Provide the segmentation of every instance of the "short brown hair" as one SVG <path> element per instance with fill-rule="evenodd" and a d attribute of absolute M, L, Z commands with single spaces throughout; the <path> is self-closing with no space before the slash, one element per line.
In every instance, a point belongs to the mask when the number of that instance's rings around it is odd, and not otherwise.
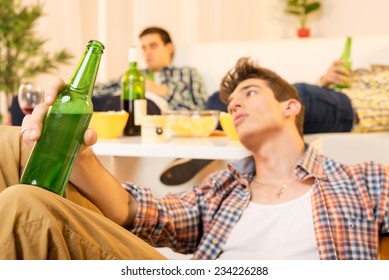
<path fill-rule="evenodd" d="M 224 77 L 220 85 L 220 99 L 225 103 L 227 103 L 229 95 L 233 92 L 240 83 L 251 78 L 257 78 L 266 81 L 269 87 L 273 92 L 277 101 L 282 102 L 291 99 L 297 99 L 301 104 L 302 108 L 300 112 L 296 117 L 296 126 L 301 136 L 303 135 L 304 113 L 304 108 L 297 91 L 292 85 L 287 82 L 274 72 L 266 68 L 261 67 L 249 58 L 247 57 L 243 57 L 238 60 L 234 68 L 231 69 Z"/>
<path fill-rule="evenodd" d="M 166 30 L 156 26 L 151 26 L 146 28 L 139 34 L 139 38 L 141 38 L 146 35 L 151 34 L 159 34 L 159 35 L 161 39 L 164 44 L 165 45 L 169 44 L 169 43 L 173 45 L 173 42 L 170 35 Z M 171 59 L 173 59 L 174 55 L 174 48 L 173 51 L 171 55 Z"/>
<path fill-rule="evenodd" d="M 139 38 L 149 34 L 159 34 L 164 44 L 173 43 L 171 38 L 168 32 L 165 30 L 159 27 L 153 26 L 145 28 L 139 35 Z"/>

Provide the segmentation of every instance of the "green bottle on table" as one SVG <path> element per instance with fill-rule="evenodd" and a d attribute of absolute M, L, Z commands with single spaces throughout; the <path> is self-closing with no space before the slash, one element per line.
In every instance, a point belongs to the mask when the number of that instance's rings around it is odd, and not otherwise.
<path fill-rule="evenodd" d="M 65 190 L 73 166 L 83 141 L 84 134 L 89 125 L 93 111 L 93 106 L 91 98 L 97 74 L 102 53 L 104 49 L 104 45 L 97 41 L 92 40 L 88 44 L 85 52 L 69 82 L 63 90 L 59 92 L 54 102 L 50 108 L 43 123 L 41 136 L 34 146 L 27 163 L 21 178 L 20 183 L 38 186 L 49 190 L 62 196 Z"/>
<path fill-rule="evenodd" d="M 137 55 L 137 49 L 134 47 L 130 47 L 128 55 L 129 63 L 129 68 L 127 72 L 122 76 L 121 82 L 122 90 L 121 101 L 122 105 L 122 109 L 129 113 L 129 117 L 126 125 L 123 132 L 123 135 L 130 136 L 136 136 L 141 134 L 141 123 L 143 116 L 147 114 L 147 102 L 145 98 L 145 79 L 144 75 L 140 72 L 138 68 Z"/>
<path fill-rule="evenodd" d="M 344 49 L 340 58 L 344 63 L 345 68 L 349 70 L 351 70 L 351 44 L 352 40 L 351 37 L 347 37 L 346 43 Z M 337 89 L 349 88 L 350 86 L 351 85 L 347 82 L 344 83 L 339 85 L 340 84 L 334 84 L 334 88 Z"/>

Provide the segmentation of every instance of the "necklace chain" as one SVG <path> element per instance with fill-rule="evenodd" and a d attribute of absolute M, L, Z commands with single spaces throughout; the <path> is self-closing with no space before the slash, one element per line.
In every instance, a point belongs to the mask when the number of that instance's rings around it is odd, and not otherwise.
<path fill-rule="evenodd" d="M 299 180 L 299 178 L 296 178 L 288 182 L 284 183 L 280 185 L 276 184 L 266 183 L 261 182 L 256 179 L 253 179 L 253 181 L 260 185 L 271 187 L 277 189 L 277 191 L 275 194 L 275 196 L 279 199 L 285 189 L 291 184 Z"/>

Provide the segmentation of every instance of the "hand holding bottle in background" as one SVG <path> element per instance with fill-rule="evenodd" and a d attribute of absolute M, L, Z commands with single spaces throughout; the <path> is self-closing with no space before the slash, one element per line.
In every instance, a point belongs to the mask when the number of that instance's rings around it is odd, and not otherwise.
<path fill-rule="evenodd" d="M 341 83 L 334 83 L 333 87 L 336 89 L 349 88 L 350 86 L 350 77 L 349 77 L 351 73 L 351 37 L 348 37 L 346 41 L 346 43 L 340 59 L 343 63 L 343 67 L 348 71 L 349 71 L 349 75 L 346 77 L 349 79 L 345 79 L 345 81 Z"/>
<path fill-rule="evenodd" d="M 352 38 L 348 37 L 343 51 L 341 56 L 339 60 L 334 61 L 333 63 L 327 71 L 325 75 L 320 78 L 319 85 L 326 87 L 331 87 L 335 89 L 339 89 L 346 88 L 350 87 L 351 79 L 350 80 L 351 70 L 351 39 Z"/>
<path fill-rule="evenodd" d="M 346 68 L 343 61 L 341 60 L 335 60 L 325 74 L 320 78 L 319 85 L 325 87 L 330 87 L 334 85 L 335 84 L 342 84 L 349 83 L 351 72 L 351 70 Z"/>

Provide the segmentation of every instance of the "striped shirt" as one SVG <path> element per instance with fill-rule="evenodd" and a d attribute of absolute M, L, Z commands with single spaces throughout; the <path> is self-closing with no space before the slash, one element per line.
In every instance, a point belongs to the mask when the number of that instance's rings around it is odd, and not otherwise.
<path fill-rule="evenodd" d="M 296 166 L 295 173 L 300 180 L 315 178 L 311 197 L 314 226 L 318 252 L 321 259 L 378 259 L 378 234 L 389 234 L 389 216 L 388 212 L 389 190 L 389 168 L 373 162 L 347 166 L 319 154 L 308 144 L 306 153 Z M 123 185 L 137 199 L 139 206 L 134 223 L 131 228 L 132 232 L 154 246 L 167 246 L 180 253 L 193 254 L 193 259 L 216 259 L 222 251 L 230 233 L 250 201 L 249 184 L 255 174 L 255 166 L 252 156 L 230 164 L 227 169 L 211 174 L 202 183 L 181 194 L 169 194 L 162 198 L 153 197 L 149 189 L 127 183 Z"/>
<path fill-rule="evenodd" d="M 353 129 L 354 132 L 382 131 L 389 130 L 389 68 L 382 66 L 372 66 L 371 70 L 363 69 L 354 70 L 351 76 L 352 82 L 352 87 L 340 90 L 350 98 L 352 105 L 358 114 L 359 122 Z"/>

